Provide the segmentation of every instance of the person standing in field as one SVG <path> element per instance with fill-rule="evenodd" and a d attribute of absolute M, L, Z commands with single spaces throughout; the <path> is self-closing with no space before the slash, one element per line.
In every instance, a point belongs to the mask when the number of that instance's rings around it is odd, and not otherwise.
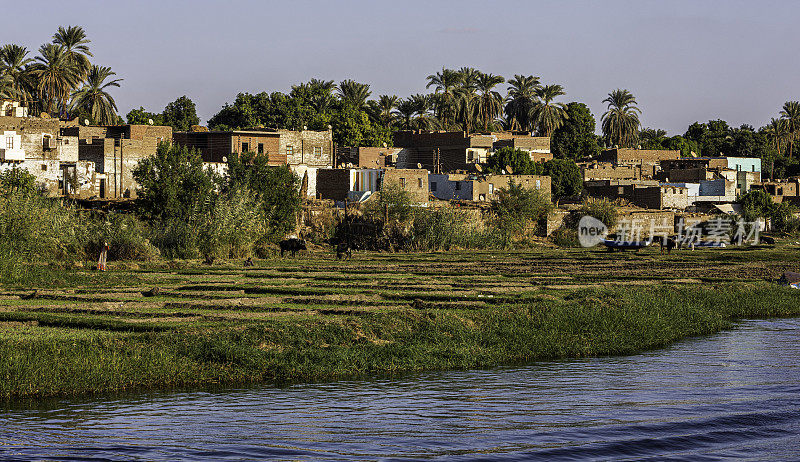
<path fill-rule="evenodd" d="M 107 257 L 109 248 L 109 244 L 106 242 L 104 242 L 101 248 L 98 263 L 98 271 L 106 271 L 107 267 L 106 266 Z"/>

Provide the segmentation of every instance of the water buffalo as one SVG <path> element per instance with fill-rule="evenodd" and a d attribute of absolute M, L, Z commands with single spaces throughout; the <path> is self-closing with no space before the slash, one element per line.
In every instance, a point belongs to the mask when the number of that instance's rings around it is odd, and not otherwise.
<path fill-rule="evenodd" d="M 338 260 L 346 259 L 350 259 L 352 256 L 352 251 L 349 245 L 345 242 L 341 242 L 336 245 L 336 252 Z"/>
<path fill-rule="evenodd" d="M 281 257 L 283 257 L 285 252 L 289 251 L 293 258 L 299 250 L 307 250 L 305 239 L 290 238 L 279 242 L 279 244 L 281 251 Z"/>

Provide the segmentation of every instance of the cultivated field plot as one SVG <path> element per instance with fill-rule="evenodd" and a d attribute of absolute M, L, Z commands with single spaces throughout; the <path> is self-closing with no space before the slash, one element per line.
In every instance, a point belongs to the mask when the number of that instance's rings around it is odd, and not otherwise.
<path fill-rule="evenodd" d="M 787 301 L 764 316 L 792 315 L 794 291 L 779 288 L 774 282 L 785 270 L 798 270 L 796 246 L 680 251 L 664 256 L 655 248 L 634 252 L 609 253 L 601 250 L 471 251 L 428 253 L 355 253 L 350 261 L 337 261 L 331 252 L 319 252 L 291 258 L 259 260 L 250 268 L 238 260 L 212 266 L 182 261 L 141 264 L 113 261 L 105 274 L 85 269 L 51 270 L 54 276 L 40 287 L 0 287 L 0 395 L 38 395 L 227 382 L 328 379 L 360 373 L 477 367 L 542 358 L 624 353 L 666 344 L 682 336 L 713 332 L 725 327 L 733 318 L 760 315 L 769 300 L 779 296 Z"/>
<path fill-rule="evenodd" d="M 321 253 L 281 259 L 257 261 L 255 266 L 246 268 L 231 262 L 225 265 L 207 266 L 189 262 L 154 264 L 135 269 L 124 263 L 111 264 L 109 273 L 73 270 L 61 287 L 4 288 L 0 293 L 0 330 L 15 326 L 9 322 L 25 322 L 33 326 L 53 326 L 123 331 L 169 330 L 191 327 L 282 319 L 292 320 L 300 316 L 358 316 L 366 312 L 389 311 L 410 306 L 443 309 L 471 309 L 526 302 L 545 294 L 558 297 L 574 289 L 593 287 L 660 284 L 698 284 L 716 282 L 748 282 L 777 279 L 785 270 L 798 271 L 797 250 L 784 247 L 693 251 L 678 251 L 663 256 L 654 248 L 642 252 L 610 253 L 594 250 L 546 250 L 531 252 L 507 252 L 491 251 L 424 253 L 357 253 L 350 261 L 336 261 L 332 254 Z M 150 294 L 155 286 L 158 294 Z"/>

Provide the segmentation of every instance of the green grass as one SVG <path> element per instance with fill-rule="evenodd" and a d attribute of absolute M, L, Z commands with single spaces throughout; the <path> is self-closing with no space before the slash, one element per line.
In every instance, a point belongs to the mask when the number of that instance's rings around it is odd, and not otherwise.
<path fill-rule="evenodd" d="M 718 250 L 679 252 L 663 256 L 653 249 L 637 254 L 579 250 L 546 250 L 522 252 L 466 252 L 403 254 L 357 253 L 352 261 L 338 262 L 329 253 L 294 259 L 259 260 L 254 268 L 241 268 L 236 261 L 210 267 L 193 262 L 159 262 L 132 267 L 113 263 L 107 274 L 78 269 L 55 271 L 52 280 L 38 285 L 38 297 L 23 301 L 16 296 L 30 293 L 34 286 L 0 285 L 0 396 L 15 397 L 96 393 L 116 390 L 230 384 L 328 380 L 371 374 L 395 374 L 421 370 L 479 368 L 547 359 L 626 354 L 661 347 L 688 336 L 710 334 L 730 327 L 737 319 L 800 315 L 800 292 L 777 286 L 773 281 L 785 270 L 795 270 L 796 247 L 782 247 L 754 251 Z M 164 291 L 158 297 L 142 297 L 140 292 L 156 285 Z"/>

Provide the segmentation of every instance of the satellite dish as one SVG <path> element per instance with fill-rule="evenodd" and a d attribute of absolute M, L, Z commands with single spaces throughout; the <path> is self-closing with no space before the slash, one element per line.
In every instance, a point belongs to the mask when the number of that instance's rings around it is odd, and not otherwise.
<path fill-rule="evenodd" d="M 84 119 L 84 125 L 88 126 L 90 125 L 90 121 L 88 119 Z"/>
<path fill-rule="evenodd" d="M 475 168 L 478 172 L 482 172 L 482 166 L 479 164 L 475 164 Z"/>
<path fill-rule="evenodd" d="M 303 130 L 307 130 L 308 129 L 307 126 L 304 125 L 303 128 Z"/>
<path fill-rule="evenodd" d="M 507 170 L 509 174 L 513 174 L 513 170 L 511 166 L 507 164 L 506 169 Z"/>
<path fill-rule="evenodd" d="M 418 169 L 421 169 L 422 168 L 422 164 L 420 163 L 417 164 Z"/>
<path fill-rule="evenodd" d="M 505 175 L 506 173 L 506 171 L 505 170 L 501 170 L 501 173 Z"/>
<path fill-rule="evenodd" d="M 385 148 L 387 148 L 387 144 L 385 141 L 383 144 L 384 149 Z"/>
<path fill-rule="evenodd" d="M 328 124 L 330 125 L 327 126 L 328 130 L 332 130 L 332 125 Z"/>
<path fill-rule="evenodd" d="M 150 125 L 153 125 L 154 123 L 153 119 L 148 119 L 147 123 Z"/>
<path fill-rule="evenodd" d="M 228 160 L 226 156 L 223 156 L 222 159 L 223 162 L 227 162 Z"/>

